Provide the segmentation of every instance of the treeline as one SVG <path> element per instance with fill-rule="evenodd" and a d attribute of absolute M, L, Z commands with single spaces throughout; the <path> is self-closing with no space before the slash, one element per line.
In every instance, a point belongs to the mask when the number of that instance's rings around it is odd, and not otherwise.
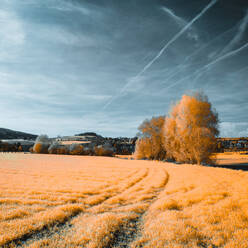
<path fill-rule="evenodd" d="M 202 93 L 195 93 L 191 95 L 184 95 L 179 102 L 172 106 L 170 113 L 166 116 L 153 117 L 151 120 L 146 120 L 139 126 L 138 141 L 136 138 L 130 139 L 119 139 L 107 138 L 79 144 L 75 143 L 68 145 L 64 144 L 53 139 L 49 139 L 47 135 L 41 135 L 37 137 L 34 145 L 29 152 L 47 154 L 89 155 L 102 156 L 113 156 L 116 154 L 131 154 L 135 148 L 134 156 L 138 159 L 163 160 L 175 161 L 181 163 L 204 164 L 212 163 L 212 154 L 216 151 L 217 145 L 217 137 L 219 133 L 218 126 L 219 121 L 217 112 L 213 109 L 206 95 Z M 0 142 L 0 151 L 21 151 L 22 149 L 20 145 L 5 144 Z"/>
<path fill-rule="evenodd" d="M 20 143 L 12 144 L 8 144 L 10 143 L 0 141 L 0 152 L 22 152 L 23 150 L 23 149 Z"/>
<path fill-rule="evenodd" d="M 91 143 L 81 144 L 73 143 L 69 145 L 66 145 L 56 141 L 51 141 L 53 140 L 49 139 L 47 135 L 41 135 L 37 137 L 37 138 L 34 145 L 30 150 L 30 152 L 34 153 L 47 154 L 53 154 L 74 155 L 89 155 L 94 156 L 92 155 L 99 156 L 112 156 L 116 153 L 114 149 L 111 145 L 107 143 L 102 145 L 96 145 Z"/>
<path fill-rule="evenodd" d="M 218 115 L 208 100 L 207 96 L 202 93 L 195 93 L 192 95 L 184 95 L 181 100 L 172 107 L 168 116 L 164 116 L 154 117 L 150 120 L 146 120 L 139 126 L 139 138 L 136 143 L 135 156 L 138 159 L 149 159 L 177 161 L 181 163 L 204 164 L 212 163 L 212 154 L 216 149 L 217 139 L 215 138 L 219 135 L 218 124 L 219 122 Z"/>

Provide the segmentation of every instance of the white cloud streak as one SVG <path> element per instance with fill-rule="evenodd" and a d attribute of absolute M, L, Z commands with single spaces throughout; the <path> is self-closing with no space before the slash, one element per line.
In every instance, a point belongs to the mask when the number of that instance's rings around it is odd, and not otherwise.
<path fill-rule="evenodd" d="M 177 25 L 181 27 L 185 27 L 188 24 L 186 20 L 185 20 L 181 17 L 177 16 L 172 10 L 166 7 L 162 7 L 161 9 L 167 14 L 175 21 Z M 188 31 L 187 35 L 190 40 L 198 41 L 199 38 L 197 33 L 194 31 L 192 27 L 191 27 L 188 29 L 189 33 Z"/>
<path fill-rule="evenodd" d="M 248 48 L 248 43 L 246 43 L 246 44 L 237 49 L 226 54 L 222 56 L 220 56 L 216 59 L 209 63 L 205 65 L 193 73 L 179 80 L 165 88 L 163 90 L 171 88 L 179 84 L 187 79 L 188 79 L 195 75 L 196 76 L 198 77 L 202 75 L 207 70 L 211 67 L 218 63 L 219 62 L 226 59 L 236 55 L 237 54 L 243 50 L 247 48 Z"/>
<path fill-rule="evenodd" d="M 189 63 L 192 58 L 193 58 L 202 51 L 218 40 L 225 36 L 228 33 L 232 31 L 236 28 L 236 24 L 235 26 L 227 30 L 219 35 L 209 42 L 205 44 L 205 45 L 201 47 L 185 58 L 181 64 L 177 65 L 175 69 L 174 69 L 167 75 L 164 83 L 165 83 L 172 79 L 184 70 L 190 67 L 190 63 Z M 171 88 L 170 86 L 169 88 Z"/>
<path fill-rule="evenodd" d="M 184 59 L 183 63 L 179 64 L 176 68 L 176 69 L 172 71 L 169 75 L 167 75 L 165 83 L 166 82 L 167 82 L 179 73 L 183 71 L 184 69 L 189 67 L 190 66 L 189 61 L 198 54 L 206 48 L 208 47 L 216 41 L 218 40 L 228 33 L 234 30 L 236 26 L 222 33 L 206 44 L 195 51 Z"/>
<path fill-rule="evenodd" d="M 239 123 L 233 122 L 224 122 L 220 123 L 220 129 L 221 131 L 220 136 L 223 137 L 248 137 L 248 123 L 246 122 L 237 122 Z"/>
<path fill-rule="evenodd" d="M 171 17 L 173 18 L 178 25 L 182 26 L 186 26 L 187 24 L 187 22 L 182 18 L 178 16 L 170 9 L 166 7 L 161 7 L 161 9 L 165 12 Z"/>
<path fill-rule="evenodd" d="M 22 23 L 13 12 L 4 10 L 0 10 L 0 61 L 5 61 L 14 57 L 20 48 L 24 45 L 26 36 Z"/>
<path fill-rule="evenodd" d="M 159 52 L 135 77 L 139 77 L 149 69 L 163 54 L 170 46 L 172 44 L 186 32 L 196 21 L 200 18 L 213 6 L 219 1 L 217 0 L 212 0 L 199 14 L 195 17 L 183 28 L 167 43 L 166 44 Z M 115 96 L 109 101 L 104 105 L 103 109 L 105 109 L 117 98 L 126 91 L 126 89 L 132 85 L 133 84 L 129 82 L 131 81 L 128 81 L 121 90 L 119 94 L 116 96 Z"/>
<path fill-rule="evenodd" d="M 206 65 L 202 68 L 201 68 L 200 72 L 202 70 L 205 70 L 209 68 L 219 62 L 226 59 L 227 58 L 231 57 L 237 54 L 248 47 L 248 43 L 246 43 L 246 44 L 237 49 L 230 52 L 224 55 L 219 57 L 213 61 Z"/>
<path fill-rule="evenodd" d="M 247 8 L 246 14 L 242 21 L 241 20 L 241 25 L 240 23 L 238 31 L 237 33 L 227 46 L 225 47 L 224 48 L 219 55 L 222 55 L 228 52 L 233 49 L 235 45 L 236 45 L 241 41 L 248 26 L 248 10 Z"/>
<path fill-rule="evenodd" d="M 84 6 L 84 7 L 80 4 L 76 4 L 76 2 L 73 3 L 72 1 L 64 0 L 45 0 L 41 1 L 33 0 L 27 0 L 23 1 L 15 0 L 7 1 L 5 0 L 5 2 L 9 4 L 11 2 L 15 4 L 28 5 L 41 7 L 45 7 L 44 6 L 49 9 L 53 9 L 58 11 L 67 12 L 76 12 L 80 13 L 84 15 L 90 15 L 91 13 L 90 9 L 89 9 Z"/>

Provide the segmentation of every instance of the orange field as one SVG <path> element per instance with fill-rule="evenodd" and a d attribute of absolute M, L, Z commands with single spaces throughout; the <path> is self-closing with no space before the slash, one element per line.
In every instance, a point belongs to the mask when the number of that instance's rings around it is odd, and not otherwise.
<path fill-rule="evenodd" d="M 131 160 L 116 158 L 77 156 L 49 155 L 2 153 L 0 157 L 0 247 L 88 247 L 92 248 L 123 247 L 213 247 L 229 247 L 248 248 L 248 172 L 191 165 L 178 165 L 170 163 Z"/>

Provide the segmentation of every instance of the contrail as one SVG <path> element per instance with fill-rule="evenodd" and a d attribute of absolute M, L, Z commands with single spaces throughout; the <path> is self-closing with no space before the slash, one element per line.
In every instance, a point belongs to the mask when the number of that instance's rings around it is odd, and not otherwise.
<path fill-rule="evenodd" d="M 194 18 L 178 33 L 168 42 L 150 62 L 135 76 L 137 77 L 141 75 L 150 68 L 153 64 L 164 52 L 167 48 L 179 38 L 182 34 L 198 20 L 203 14 L 215 4 L 219 0 L 213 0 Z"/>
<path fill-rule="evenodd" d="M 189 28 L 200 18 L 214 5 L 219 1 L 217 0 L 212 0 L 198 15 L 194 18 L 178 33 L 166 44 L 152 60 L 133 78 L 137 78 L 140 76 L 150 68 L 156 60 L 160 58 L 160 57 L 170 45 L 176 41 L 185 31 Z M 113 100 L 117 98 L 120 94 L 110 99 L 110 101 L 105 104 L 103 108 L 104 109 L 110 105 L 113 101 Z M 130 82 L 128 82 L 122 89 L 120 93 L 123 93 L 130 84 Z"/>
<path fill-rule="evenodd" d="M 186 21 L 182 18 L 178 16 L 170 9 L 166 7 L 161 7 L 161 9 L 173 19 L 176 23 L 177 24 L 181 27 L 183 27 L 187 25 L 187 21 Z M 189 28 L 188 37 L 190 39 L 198 40 L 199 38 L 196 32 L 191 28 Z"/>
<path fill-rule="evenodd" d="M 207 47 L 213 43 L 217 40 L 221 38 L 228 33 L 234 30 L 237 26 L 238 25 L 236 25 L 231 28 L 220 34 L 202 47 L 201 47 L 197 50 L 188 56 L 184 59 L 184 62 L 177 66 L 177 68 L 167 75 L 166 82 L 175 76 L 179 74 L 178 73 L 182 71 L 180 68 L 187 66 L 186 62 L 196 55 L 198 53 L 203 50 Z M 172 84 L 165 88 L 162 88 L 165 90 L 174 87 L 174 86 L 179 84 L 186 79 L 191 77 L 192 75 L 192 74 L 189 76 L 187 76 L 182 79 L 180 79 L 173 84 Z M 248 69 L 248 65 L 247 67 L 245 67 L 236 72 L 234 73 L 236 73 L 247 70 Z M 202 68 L 197 71 L 193 73 L 193 75 L 202 70 Z M 199 77 L 199 75 L 196 76 Z M 139 97 L 138 95 L 137 97 Z"/>
<path fill-rule="evenodd" d="M 236 28 L 236 24 L 235 26 L 226 31 L 222 33 L 206 44 L 195 51 L 184 59 L 182 63 L 177 66 L 177 69 L 173 70 L 174 71 L 170 73 L 165 80 L 167 81 L 174 77 L 174 76 L 178 74 L 178 72 L 182 71 L 182 67 L 183 68 L 187 66 L 188 67 L 191 65 L 187 65 L 187 62 L 196 55 L 203 50 L 213 43 L 218 40 L 222 37 Z"/>
<path fill-rule="evenodd" d="M 187 22 L 182 18 L 176 15 L 175 14 L 171 9 L 164 7 L 161 8 L 161 9 L 174 19 L 178 25 L 183 26 L 187 25 Z"/>
<path fill-rule="evenodd" d="M 245 67 L 244 67 L 239 70 L 234 72 L 234 74 L 240 73 L 244 71 L 248 70 L 248 66 L 247 66 Z"/>
<path fill-rule="evenodd" d="M 242 21 L 241 22 L 240 26 L 239 27 L 238 32 L 228 45 L 221 51 L 220 55 L 222 55 L 229 51 L 238 43 L 242 40 L 244 33 L 248 25 L 248 10 L 247 8 L 246 14 Z"/>
<path fill-rule="evenodd" d="M 190 55 L 185 58 L 185 61 L 188 61 L 189 60 L 201 51 L 203 50 L 210 45 L 222 37 L 228 33 L 232 31 L 236 28 L 237 25 L 236 25 L 231 28 L 220 34 L 213 39 L 205 45 L 202 47 L 201 47 Z"/>
<path fill-rule="evenodd" d="M 193 75 L 196 75 L 198 77 L 206 70 L 210 68 L 212 66 L 221 61 L 225 59 L 233 56 L 237 54 L 246 48 L 248 48 L 248 43 L 246 43 L 246 44 L 239 48 L 224 55 L 207 64 L 198 70 L 193 73 Z M 173 84 L 172 84 L 165 88 L 163 89 L 168 89 L 173 87 L 177 85 L 187 79 L 193 76 L 192 75 L 192 74 L 189 75 L 177 81 Z"/>
<path fill-rule="evenodd" d="M 246 43 L 246 44 L 239 48 L 224 55 L 220 57 L 206 65 L 202 68 L 203 70 L 208 69 L 208 68 L 222 60 L 226 59 L 227 58 L 235 55 L 241 51 L 248 47 L 248 43 Z"/>

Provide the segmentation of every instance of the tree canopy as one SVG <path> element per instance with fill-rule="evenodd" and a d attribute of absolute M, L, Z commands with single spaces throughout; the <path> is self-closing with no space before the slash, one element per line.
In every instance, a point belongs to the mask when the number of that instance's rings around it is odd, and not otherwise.
<path fill-rule="evenodd" d="M 153 117 L 153 118 L 149 120 L 145 120 L 139 127 L 139 131 L 138 136 L 139 138 L 136 144 L 136 151 L 135 156 L 138 158 L 145 158 L 150 159 L 163 160 L 164 159 L 166 154 L 165 153 L 163 145 L 163 129 L 165 120 L 165 116 L 159 116 L 157 117 Z"/>
<path fill-rule="evenodd" d="M 168 157 L 172 158 L 179 162 L 196 163 L 207 163 L 211 161 L 210 157 L 215 148 L 216 142 L 216 138 L 219 133 L 218 126 L 219 121 L 218 119 L 218 115 L 208 100 L 207 96 L 202 93 L 196 93 L 192 95 L 184 95 L 180 101 L 172 109 L 169 116 L 166 118 L 164 130 L 164 146 Z"/>

